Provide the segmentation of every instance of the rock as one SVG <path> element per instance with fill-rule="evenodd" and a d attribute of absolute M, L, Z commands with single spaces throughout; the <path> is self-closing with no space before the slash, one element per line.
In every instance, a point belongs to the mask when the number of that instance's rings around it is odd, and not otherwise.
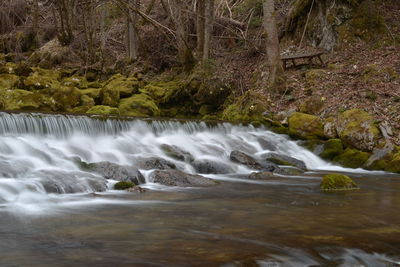
<path fill-rule="evenodd" d="M 191 187 L 192 186 L 212 186 L 218 183 L 213 180 L 199 175 L 194 175 L 185 173 L 181 171 L 175 170 L 156 170 L 150 174 L 150 178 L 153 182 L 169 186 Z"/>
<path fill-rule="evenodd" d="M 323 146 L 323 150 L 321 154 L 320 152 L 320 156 L 324 159 L 331 160 L 337 156 L 338 156 L 344 152 L 342 141 L 339 139 L 329 139 Z"/>
<path fill-rule="evenodd" d="M 324 137 L 324 130 L 323 125 L 319 117 L 303 113 L 295 112 L 290 116 L 288 121 L 289 125 L 289 134 L 295 138 L 310 139 L 318 139 Z"/>
<path fill-rule="evenodd" d="M 263 172 L 264 171 L 271 172 L 275 171 L 279 169 L 279 166 L 275 163 L 273 162 L 268 160 L 264 160 L 264 161 L 259 162 L 262 167 Z"/>
<path fill-rule="evenodd" d="M 252 157 L 240 151 L 236 151 L 236 150 L 231 152 L 230 157 L 231 161 L 244 165 L 252 169 L 256 169 L 260 170 L 263 169 L 263 168 L 259 162 L 258 162 Z"/>
<path fill-rule="evenodd" d="M 81 89 L 87 89 L 88 87 L 88 83 L 85 77 L 81 76 L 73 76 L 71 77 L 67 77 L 62 79 L 61 84 L 65 86 L 71 87 L 75 87 Z"/>
<path fill-rule="evenodd" d="M 355 182 L 349 177 L 345 175 L 337 174 L 329 174 L 324 176 L 320 185 L 321 190 L 326 191 L 348 190 L 350 190 L 359 189 L 359 188 Z"/>
<path fill-rule="evenodd" d="M 332 117 L 328 117 L 330 118 L 325 119 L 324 126 L 324 135 L 328 138 L 333 139 L 338 137 L 336 129 L 336 119 Z"/>
<path fill-rule="evenodd" d="M 305 170 L 294 167 L 280 167 L 273 171 L 274 174 L 286 175 L 291 176 L 299 175 L 304 173 L 304 171 Z"/>
<path fill-rule="evenodd" d="M 111 179 L 119 181 L 131 182 L 137 185 L 141 184 L 146 182 L 143 176 L 137 168 L 128 166 L 124 166 L 109 162 L 98 162 L 96 163 L 92 163 L 90 167 L 93 171 L 98 173 L 107 179 Z"/>
<path fill-rule="evenodd" d="M 389 142 L 387 142 L 383 148 L 381 148 L 377 147 L 373 149 L 372 154 L 369 158 L 365 164 L 366 169 L 377 170 L 384 170 L 388 169 L 388 165 L 391 160 L 391 154 L 394 150 L 395 148 L 393 144 Z"/>
<path fill-rule="evenodd" d="M 139 82 L 136 78 L 132 77 L 126 77 L 120 74 L 116 74 L 106 81 L 104 88 L 104 90 L 109 91 L 118 91 L 118 95 L 122 98 L 132 96 L 132 94 L 134 94 L 138 93 L 139 83 Z"/>
<path fill-rule="evenodd" d="M 32 73 L 27 77 L 23 79 L 20 85 L 24 88 L 20 89 L 33 90 L 49 89 L 57 90 L 61 86 L 60 82 L 61 78 L 61 75 L 59 71 L 54 70 L 50 70 L 38 68 L 34 68 L 34 72 Z"/>
<path fill-rule="evenodd" d="M 143 193 L 147 191 L 147 190 L 143 188 L 138 186 L 134 186 L 134 187 L 129 188 L 125 191 L 130 192 L 134 192 Z"/>
<path fill-rule="evenodd" d="M 273 174 L 272 172 L 262 171 L 264 172 L 253 172 L 246 178 L 253 180 L 267 180 L 275 176 Z"/>
<path fill-rule="evenodd" d="M 108 106 L 98 105 L 90 108 L 86 113 L 88 114 L 92 114 L 109 115 L 120 115 L 119 110 L 118 108 Z"/>
<path fill-rule="evenodd" d="M 114 186 L 114 189 L 117 190 L 125 190 L 131 188 L 132 188 L 136 185 L 132 182 L 128 181 L 119 181 L 121 182 L 117 182 Z"/>
<path fill-rule="evenodd" d="M 100 101 L 100 93 L 101 89 L 95 88 L 90 88 L 86 89 L 80 90 L 83 95 L 86 95 L 92 98 L 97 102 Z"/>
<path fill-rule="evenodd" d="M 158 116 L 160 115 L 160 111 L 159 109 L 152 98 L 145 94 L 138 94 L 131 97 L 123 99 L 122 98 L 118 107 L 120 111 L 121 115 L 132 116 L 145 116 L 143 117 L 152 116 Z"/>
<path fill-rule="evenodd" d="M 299 108 L 299 112 L 313 115 L 317 115 L 323 108 L 324 102 L 322 97 L 315 95 L 307 98 L 306 98 L 300 106 Z"/>
<path fill-rule="evenodd" d="M 266 140 L 263 138 L 259 137 L 257 140 L 262 148 L 262 149 L 271 151 L 275 151 L 276 150 L 276 146 L 271 142 L 267 140 Z"/>
<path fill-rule="evenodd" d="M 120 95 L 119 90 L 115 90 L 108 87 L 105 87 L 100 90 L 100 96 L 99 94 L 100 99 L 100 103 L 105 106 L 117 107 L 119 103 L 120 99 Z"/>
<path fill-rule="evenodd" d="M 167 156 L 171 157 L 177 160 L 186 161 L 190 162 L 194 160 L 193 156 L 188 152 L 183 150 L 178 147 L 174 145 L 163 144 L 162 143 L 161 148 Z"/>
<path fill-rule="evenodd" d="M 135 163 L 137 168 L 147 170 L 157 169 L 160 170 L 172 169 L 176 169 L 176 165 L 173 163 L 162 158 L 154 157 L 150 157 L 152 158 L 148 158 L 138 159 Z"/>
<path fill-rule="evenodd" d="M 177 94 L 179 94 L 182 89 L 180 82 L 176 80 L 171 80 L 173 81 L 163 82 L 152 82 L 148 84 L 142 89 L 139 90 L 140 92 L 149 96 L 153 99 L 154 99 L 156 103 L 161 104 L 165 104 L 173 102 L 177 99 L 175 99 Z"/>
<path fill-rule="evenodd" d="M 202 160 L 196 160 L 192 162 L 192 165 L 198 173 L 207 174 L 222 174 L 233 173 L 234 169 L 229 165 L 222 162 L 219 162 L 211 160 L 204 159 Z"/>
<path fill-rule="evenodd" d="M 392 130 L 388 122 L 385 121 L 379 124 L 379 128 L 382 134 L 385 139 L 390 139 L 390 136 L 394 135 L 393 134 Z"/>
<path fill-rule="evenodd" d="M 370 155 L 369 153 L 360 151 L 355 149 L 347 148 L 343 153 L 333 159 L 333 161 L 334 161 L 340 164 L 341 166 L 351 168 L 360 168 L 364 166 Z"/>
<path fill-rule="evenodd" d="M 363 151 L 372 151 L 380 137 L 380 132 L 377 126 L 375 125 L 373 117 L 366 112 L 362 110 L 357 109 L 353 109 L 344 112 L 338 116 L 337 129 L 338 134 L 342 141 L 345 146 L 349 146 Z"/>
<path fill-rule="evenodd" d="M 18 82 L 19 81 L 19 77 L 13 74 L 0 74 L 0 90 L 10 89 L 14 87 Z"/>
<path fill-rule="evenodd" d="M 272 162 L 279 165 L 290 166 L 292 166 L 305 170 L 307 169 L 305 163 L 302 161 L 292 157 L 284 155 L 282 155 L 274 153 L 268 153 L 263 156 L 266 161 Z"/>

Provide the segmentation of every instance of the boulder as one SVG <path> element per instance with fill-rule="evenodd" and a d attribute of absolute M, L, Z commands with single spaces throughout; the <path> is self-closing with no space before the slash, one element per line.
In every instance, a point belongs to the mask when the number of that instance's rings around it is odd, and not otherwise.
<path fill-rule="evenodd" d="M 322 158 L 327 160 L 331 160 L 337 156 L 338 156 L 344 152 L 342 141 L 339 139 L 329 139 L 323 146 L 323 151 L 319 154 Z"/>
<path fill-rule="evenodd" d="M 302 161 L 292 157 L 275 153 L 268 153 L 262 156 L 267 161 L 272 162 L 279 165 L 289 166 L 293 166 L 298 168 L 301 169 L 305 170 L 307 169 L 305 163 Z"/>
<path fill-rule="evenodd" d="M 131 188 L 132 188 L 136 185 L 135 184 L 129 181 L 119 181 L 121 182 L 117 182 L 114 186 L 114 189 L 117 190 L 125 190 Z"/>
<path fill-rule="evenodd" d="M 347 148 L 343 153 L 333 159 L 333 161 L 334 161 L 340 164 L 341 166 L 351 168 L 360 168 L 364 166 L 370 155 L 369 153 L 361 151 L 355 149 Z"/>
<path fill-rule="evenodd" d="M 179 94 L 182 90 L 182 86 L 181 86 L 179 81 L 175 80 L 171 80 L 173 81 L 157 82 L 152 82 L 146 85 L 143 89 L 139 89 L 140 92 L 149 96 L 153 99 L 154 99 L 157 104 L 165 104 L 173 102 L 178 99 L 176 98 L 177 94 Z"/>
<path fill-rule="evenodd" d="M 176 169 L 176 165 L 173 163 L 162 158 L 156 157 L 152 157 L 150 158 L 144 158 L 138 159 L 135 163 L 137 168 L 147 170 L 158 169 L 156 170 Z"/>
<path fill-rule="evenodd" d="M 296 112 L 290 116 L 288 120 L 289 128 L 289 134 L 295 138 L 308 139 L 319 139 L 324 137 L 324 128 L 322 122 L 319 117 L 312 115 Z"/>
<path fill-rule="evenodd" d="M 100 102 L 101 104 L 106 106 L 117 107 L 119 103 L 120 99 L 120 94 L 118 90 L 114 90 L 108 87 L 105 87 L 100 90 L 100 96 L 99 94 Z"/>
<path fill-rule="evenodd" d="M 326 191 L 351 190 L 358 189 L 360 189 L 359 188 L 355 182 L 349 177 L 345 175 L 340 174 L 336 174 L 332 173 L 334 174 L 329 174 L 324 176 L 320 185 L 321 190 Z"/>
<path fill-rule="evenodd" d="M 262 149 L 271 151 L 275 151 L 276 150 L 276 146 L 271 142 L 261 137 L 260 136 L 257 140 L 260 145 L 262 148 Z"/>
<path fill-rule="evenodd" d="M 146 182 L 143 176 L 137 168 L 128 166 L 124 166 L 109 162 L 98 162 L 96 163 L 92 163 L 90 167 L 94 172 L 98 173 L 107 179 L 111 179 L 119 181 L 131 182 L 137 185 L 141 184 Z"/>
<path fill-rule="evenodd" d="M 184 187 L 201 186 L 203 187 L 208 186 L 212 186 L 217 184 L 217 182 L 211 179 L 203 177 L 204 176 L 188 174 L 178 170 L 156 170 L 150 174 L 150 180 L 157 183 L 169 186 L 177 186 Z"/>
<path fill-rule="evenodd" d="M 274 177 L 273 173 L 272 172 L 264 171 L 262 172 L 253 172 L 246 178 L 253 180 L 267 180 Z"/>
<path fill-rule="evenodd" d="M 161 149 L 163 150 L 166 155 L 177 160 L 186 161 L 190 162 L 194 160 L 193 156 L 188 152 L 183 150 L 178 147 L 174 145 L 163 144 L 162 146 L 161 144 Z"/>
<path fill-rule="evenodd" d="M 378 140 L 381 136 L 380 132 L 377 126 L 374 121 L 373 117 L 366 112 L 362 110 L 358 109 L 353 109 L 344 112 L 341 114 L 339 116 L 337 124 L 337 131 L 340 138 L 343 142 L 345 146 L 349 146 L 363 151 L 372 151 L 376 145 Z"/>
<path fill-rule="evenodd" d="M 259 170 L 263 169 L 263 168 L 259 162 L 249 155 L 243 152 L 235 150 L 231 152 L 230 157 L 231 161 L 244 165 L 252 169 L 256 169 Z"/>
<path fill-rule="evenodd" d="M 136 95 L 132 95 L 134 96 L 128 98 L 122 99 L 121 100 L 118 107 L 120 111 L 121 115 L 132 116 L 140 116 L 144 117 L 151 116 L 158 116 L 160 115 L 160 111 L 158 107 L 152 98 L 145 94 L 138 94 Z"/>
<path fill-rule="evenodd" d="M 138 93 L 139 83 L 139 82 L 136 78 L 132 77 L 126 77 L 120 74 L 117 74 L 113 76 L 107 81 L 106 82 L 104 88 L 107 91 L 118 91 L 118 95 L 122 98 L 131 96 L 133 94 Z"/>
<path fill-rule="evenodd" d="M 304 171 L 305 170 L 294 167 L 280 167 L 273 171 L 274 174 L 286 175 L 291 176 L 300 175 L 304 173 Z"/>
<path fill-rule="evenodd" d="M 207 174 L 220 174 L 233 173 L 234 169 L 229 165 L 225 163 L 211 160 L 204 159 L 202 160 L 196 160 L 192 162 L 192 165 L 198 173 Z"/>
<path fill-rule="evenodd" d="M 317 115 L 323 108 L 324 102 L 324 98 L 323 98 L 319 96 L 316 95 L 306 98 L 300 106 L 299 109 L 300 112 L 313 115 Z"/>

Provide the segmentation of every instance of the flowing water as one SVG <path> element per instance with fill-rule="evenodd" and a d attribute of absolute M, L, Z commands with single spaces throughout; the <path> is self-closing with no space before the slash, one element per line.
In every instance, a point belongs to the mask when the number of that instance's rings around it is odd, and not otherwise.
<path fill-rule="evenodd" d="M 210 125 L 200 122 L 101 119 L 60 115 L 0 113 L 0 266 L 396 266 L 400 266 L 400 177 L 393 174 L 346 169 L 329 164 L 282 135 L 275 134 L 265 129 L 248 126 L 236 126 L 225 123 Z M 195 159 L 206 159 L 227 164 L 233 169 L 231 174 L 206 176 L 219 181 L 217 186 L 205 188 L 190 188 L 168 187 L 152 183 L 148 171 L 141 170 L 146 178 L 145 193 L 111 191 L 114 182 L 83 170 L 76 163 L 77 157 L 86 162 L 108 161 L 124 165 L 134 165 L 139 158 L 158 156 L 174 162 L 179 169 L 189 173 L 196 173 L 191 165 L 168 157 L 160 147 L 164 144 L 174 145 L 192 154 Z M 252 171 L 229 161 L 230 151 L 239 150 L 257 157 L 268 151 L 262 148 L 260 139 L 267 140 L 276 146 L 278 153 L 292 156 L 305 162 L 309 171 L 299 176 L 279 176 L 266 180 L 250 180 L 246 178 Z M 319 186 L 322 175 L 332 171 L 345 173 L 354 178 L 362 190 L 334 193 L 320 193 Z M 109 190 L 92 194 L 107 185 Z"/>

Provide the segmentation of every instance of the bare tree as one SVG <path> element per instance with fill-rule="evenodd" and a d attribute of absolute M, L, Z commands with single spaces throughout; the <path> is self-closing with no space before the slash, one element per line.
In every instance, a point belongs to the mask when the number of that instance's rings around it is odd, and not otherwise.
<path fill-rule="evenodd" d="M 138 58 L 139 54 L 138 49 L 139 51 L 139 41 L 137 28 L 138 20 L 138 14 L 131 9 L 128 9 L 127 16 L 127 52 L 128 58 L 132 60 L 136 60 Z M 140 0 L 130 0 L 129 2 L 136 10 L 140 10 Z"/>
<path fill-rule="evenodd" d="M 285 83 L 284 72 L 282 62 L 280 56 L 280 50 L 279 43 L 278 30 L 276 20 L 276 14 L 274 4 L 274 0 L 264 0 L 263 9 L 264 17 L 263 21 L 266 38 L 266 46 L 268 61 L 269 73 L 268 86 L 271 88 L 277 89 L 277 91 L 281 91 L 282 88 L 285 87 Z"/>
<path fill-rule="evenodd" d="M 212 36 L 214 21 L 214 10 L 215 0 L 198 0 L 196 4 L 196 18 L 197 52 L 197 56 L 202 62 L 210 58 L 210 54 L 211 46 Z"/>

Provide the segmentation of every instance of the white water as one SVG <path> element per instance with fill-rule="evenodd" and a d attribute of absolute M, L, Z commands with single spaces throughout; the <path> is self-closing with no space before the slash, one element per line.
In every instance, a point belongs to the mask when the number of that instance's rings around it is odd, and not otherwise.
<path fill-rule="evenodd" d="M 275 134 L 265 129 L 248 126 L 236 126 L 226 123 L 210 126 L 202 122 L 155 121 L 136 120 L 132 121 L 116 120 L 106 120 L 76 116 L 28 114 L 16 114 L 0 113 L 0 204 L 4 206 L 31 207 L 27 204 L 44 202 L 55 197 L 48 192 L 67 193 L 89 193 L 97 191 L 107 182 L 100 176 L 80 170 L 73 159 L 77 157 L 86 162 L 108 161 L 123 165 L 134 165 L 136 159 L 155 156 L 164 158 L 175 163 L 179 169 L 194 174 L 194 168 L 189 164 L 169 158 L 159 147 L 164 144 L 174 145 L 192 154 L 195 159 L 209 159 L 229 164 L 236 174 L 247 174 L 252 171 L 230 161 L 229 156 L 232 150 L 239 150 L 255 156 L 265 153 L 258 141 L 259 137 L 267 140 L 277 147 L 276 153 L 288 155 L 304 161 L 309 169 L 346 171 L 346 169 L 329 164 L 284 136 Z M 217 179 L 246 182 L 244 179 L 236 179 L 221 175 L 209 176 Z M 148 176 L 149 172 L 143 171 L 144 176 Z"/>

